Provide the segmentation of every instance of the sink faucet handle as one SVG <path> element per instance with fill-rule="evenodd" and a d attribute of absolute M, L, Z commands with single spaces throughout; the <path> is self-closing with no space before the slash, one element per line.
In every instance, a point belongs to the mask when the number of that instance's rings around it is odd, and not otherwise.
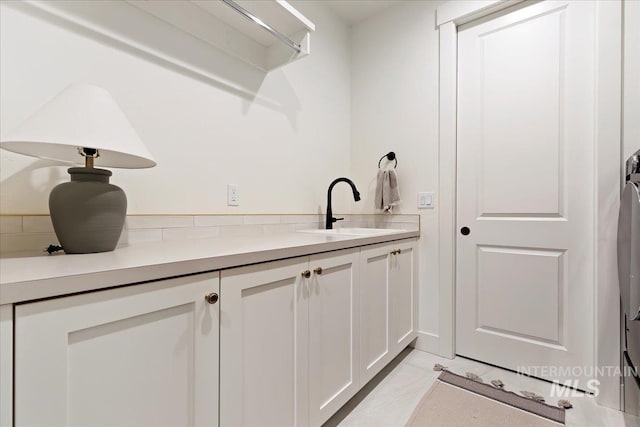
<path fill-rule="evenodd" d="M 338 218 L 334 217 L 331 218 L 333 219 L 331 219 L 333 223 L 338 222 L 336 221 L 344 220 L 344 218 L 342 217 Z"/>

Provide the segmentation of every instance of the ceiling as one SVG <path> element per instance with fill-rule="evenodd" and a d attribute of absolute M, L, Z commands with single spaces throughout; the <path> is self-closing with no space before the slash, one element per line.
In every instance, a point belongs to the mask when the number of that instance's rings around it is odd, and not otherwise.
<path fill-rule="evenodd" d="M 364 20 L 369 17 L 390 6 L 399 2 L 399 0 L 326 0 L 326 3 L 335 13 L 349 24 L 352 25 Z"/>

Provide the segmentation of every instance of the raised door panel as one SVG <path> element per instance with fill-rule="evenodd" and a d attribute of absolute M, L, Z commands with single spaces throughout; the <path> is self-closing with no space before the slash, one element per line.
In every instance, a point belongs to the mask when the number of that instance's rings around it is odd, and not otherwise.
<path fill-rule="evenodd" d="M 310 294 L 309 301 L 309 426 L 320 426 L 356 393 L 360 387 L 359 376 L 359 298 L 358 290 L 359 278 L 359 249 L 354 249 L 311 256 L 309 265 L 313 274 L 309 283 Z"/>
<path fill-rule="evenodd" d="M 417 274 L 417 250 L 415 242 L 403 242 L 392 246 L 393 252 L 389 259 L 389 311 L 390 315 L 389 330 L 392 353 L 394 357 L 417 337 L 417 310 L 416 306 L 417 298 L 417 288 L 416 284 Z"/>
<path fill-rule="evenodd" d="M 218 341 L 218 305 L 206 303 L 204 296 L 219 289 L 218 273 L 208 273 L 146 284 L 19 305 L 15 309 L 15 426 L 50 425 L 80 425 L 84 426 L 125 425 L 138 426 L 217 425 Z"/>
<path fill-rule="evenodd" d="M 498 216 L 539 215 L 560 216 L 563 210 L 562 159 L 564 133 L 559 111 L 563 106 L 563 62 L 564 56 L 562 38 L 564 15 L 561 7 L 550 13 L 511 25 L 486 31 L 479 36 L 481 82 L 477 87 L 481 91 L 482 109 L 479 138 L 481 145 L 478 161 L 482 164 L 478 176 L 478 207 L 480 216 Z"/>
<path fill-rule="evenodd" d="M 308 425 L 308 281 L 300 274 L 308 268 L 307 257 L 243 267 L 223 271 L 221 280 L 220 367 L 220 422 L 222 426 L 256 426 L 260 427 L 303 426 Z"/>
<path fill-rule="evenodd" d="M 360 286 L 360 323 L 361 327 L 360 364 L 361 381 L 364 384 L 372 378 L 392 359 L 391 346 L 389 339 L 389 258 L 392 247 L 386 244 L 361 249 L 360 258 L 361 279 Z"/>

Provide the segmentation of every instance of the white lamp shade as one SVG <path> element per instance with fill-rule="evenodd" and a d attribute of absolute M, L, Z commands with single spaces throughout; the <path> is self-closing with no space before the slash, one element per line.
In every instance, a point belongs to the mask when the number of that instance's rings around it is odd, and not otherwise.
<path fill-rule="evenodd" d="M 84 163 L 84 159 L 78 152 L 78 147 L 99 149 L 99 157 L 95 159 L 96 166 L 123 168 L 148 168 L 156 165 L 153 157 L 141 141 L 133 128 L 108 91 L 100 87 L 86 84 L 77 84 L 69 86 L 1 140 L 0 147 L 10 151 L 40 158 L 75 163 Z"/>

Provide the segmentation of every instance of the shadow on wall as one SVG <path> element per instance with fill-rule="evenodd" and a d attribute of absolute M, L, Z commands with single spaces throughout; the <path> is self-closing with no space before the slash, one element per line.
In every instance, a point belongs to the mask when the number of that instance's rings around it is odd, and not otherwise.
<path fill-rule="evenodd" d="M 43 160 L 39 159 L 24 168 L 9 176 L 0 182 L 0 186 L 2 190 L 0 193 L 0 212 L 8 214 L 7 207 L 16 206 L 20 205 L 16 199 L 26 199 L 34 201 L 34 205 L 42 205 L 43 207 L 39 213 L 45 214 L 49 214 L 48 203 L 49 192 L 58 184 L 69 180 L 69 176 L 66 172 L 67 168 L 74 165 L 63 165 L 59 162 L 48 160 Z"/>
<path fill-rule="evenodd" d="M 59 3 L 64 8 L 60 14 L 47 11 L 25 2 L 6 2 L 6 6 L 25 14 L 54 24 L 78 35 L 127 53 L 244 99 L 242 112 L 245 116 L 254 103 L 284 114 L 295 129 L 297 122 L 297 115 L 301 108 L 298 98 L 282 71 L 277 70 L 270 73 L 270 80 L 277 78 L 277 91 L 261 90 L 267 73 L 227 54 L 217 52 L 212 46 L 137 9 L 124 2 L 73 2 Z"/>
<path fill-rule="evenodd" d="M 257 104 L 279 112 L 287 117 L 288 122 L 293 130 L 298 130 L 298 122 L 297 117 L 302 108 L 299 99 L 288 81 L 283 71 L 279 69 L 269 72 L 268 84 L 261 87 L 260 93 L 251 99 L 243 98 L 242 114 L 246 116 L 253 105 Z"/>

